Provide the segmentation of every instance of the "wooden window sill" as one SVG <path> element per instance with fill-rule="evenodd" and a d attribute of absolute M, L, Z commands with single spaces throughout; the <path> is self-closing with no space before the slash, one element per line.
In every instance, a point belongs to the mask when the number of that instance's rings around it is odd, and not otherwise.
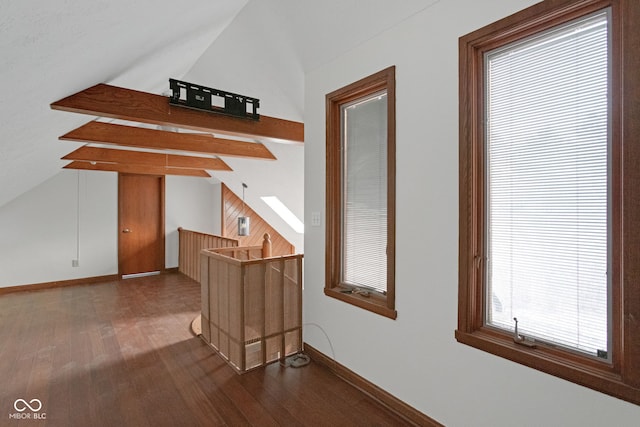
<path fill-rule="evenodd" d="M 540 345 L 535 348 L 529 348 L 514 343 L 511 335 L 499 334 L 482 329 L 474 332 L 455 331 L 456 340 L 461 343 L 529 367 L 583 386 L 598 390 L 609 395 L 626 400 L 640 405 L 639 390 L 625 383 L 621 375 L 615 372 L 610 364 L 583 356 L 567 356 L 567 351 L 557 350 Z"/>
<path fill-rule="evenodd" d="M 386 297 L 372 293 L 368 296 L 364 296 L 356 293 L 349 293 L 353 288 L 341 287 L 328 288 L 330 289 L 325 288 L 324 292 L 327 296 L 335 298 L 342 301 L 364 309 L 389 318 L 392 319 L 397 319 L 397 311 L 388 307 Z"/>

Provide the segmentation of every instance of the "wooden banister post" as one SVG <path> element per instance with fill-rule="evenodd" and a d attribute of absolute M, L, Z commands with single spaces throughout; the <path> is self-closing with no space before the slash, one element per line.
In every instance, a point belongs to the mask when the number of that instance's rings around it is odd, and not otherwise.
<path fill-rule="evenodd" d="M 263 243 L 262 246 L 262 258 L 267 258 L 272 256 L 272 244 L 270 239 L 270 235 L 266 232 L 263 237 L 264 237 Z"/>

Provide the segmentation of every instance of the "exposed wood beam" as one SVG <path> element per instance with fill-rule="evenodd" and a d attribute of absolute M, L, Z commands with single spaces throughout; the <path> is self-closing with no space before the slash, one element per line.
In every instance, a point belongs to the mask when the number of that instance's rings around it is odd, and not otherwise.
<path fill-rule="evenodd" d="M 99 163 L 93 164 L 89 162 L 81 161 L 74 161 L 63 167 L 66 169 L 73 169 L 116 172 L 151 175 L 177 175 L 209 178 L 210 176 L 207 172 L 203 170 L 180 168 L 170 168 L 157 166 L 122 164 L 106 163 Z"/>
<path fill-rule="evenodd" d="M 135 151 L 83 146 L 61 158 L 64 160 L 69 160 L 92 161 L 104 163 L 132 164 L 178 168 L 203 169 L 226 171 L 232 170 L 223 160 L 216 158 L 199 157 L 169 154 Z"/>
<path fill-rule="evenodd" d="M 59 140 L 68 140 L 92 143 L 117 144 L 123 146 L 158 149 L 169 149 L 230 156 L 256 158 L 270 160 L 275 160 L 275 156 L 263 144 L 217 138 L 208 134 L 180 133 L 92 121 L 60 137 Z"/>
<path fill-rule="evenodd" d="M 238 118 L 171 105 L 167 97 L 118 87 L 105 84 L 99 84 L 50 104 L 52 109 L 139 122 L 197 130 L 206 132 L 227 134 L 247 137 L 264 138 L 297 142 L 304 142 L 304 123 L 280 119 L 262 115 L 259 121 Z"/>

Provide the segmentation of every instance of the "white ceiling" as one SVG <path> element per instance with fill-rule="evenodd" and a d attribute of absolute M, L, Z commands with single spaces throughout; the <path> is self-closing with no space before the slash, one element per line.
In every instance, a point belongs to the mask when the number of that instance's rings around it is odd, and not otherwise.
<path fill-rule="evenodd" d="M 280 19 L 279 25 L 283 25 L 291 36 L 292 43 L 305 71 L 309 71 L 344 54 L 358 45 L 395 26 L 399 23 L 431 6 L 441 0 L 267 0 L 271 8 Z"/>
<path fill-rule="evenodd" d="M 303 121 L 304 73 L 345 53 L 440 0 L 196 0 L 177 2 L 170 0 L 0 0 L 0 83 L 3 88 L 0 106 L 0 206 L 56 174 L 65 163 L 60 158 L 80 145 L 76 143 L 58 141 L 59 136 L 89 121 L 92 117 L 50 110 L 50 103 L 101 82 L 159 94 L 167 91 L 170 77 L 261 98 L 259 113 L 297 121 Z M 273 184 L 265 181 L 263 168 L 252 167 L 256 161 L 232 159 L 234 174 L 217 176 L 233 184 L 252 180 L 283 199 L 302 199 L 302 165 L 287 166 L 286 162 L 302 162 L 301 147 L 288 149 L 275 147 L 282 158 L 267 168 Z M 290 189 L 284 183 L 293 181 L 300 183 Z M 293 212 L 302 217 L 301 206 Z M 258 169 L 263 176 L 251 176 Z"/>
<path fill-rule="evenodd" d="M 101 82 L 147 91 L 162 92 L 171 76 L 184 74 L 246 4 L 246 0 L 191 0 L 188 5 L 169 0 L 88 0 L 0 0 L 0 83 L 4 89 L 0 103 L 0 206 L 59 172 L 64 163 L 58 159 L 79 145 L 56 140 L 59 136 L 90 120 L 89 117 L 49 110 L 50 103 Z"/>

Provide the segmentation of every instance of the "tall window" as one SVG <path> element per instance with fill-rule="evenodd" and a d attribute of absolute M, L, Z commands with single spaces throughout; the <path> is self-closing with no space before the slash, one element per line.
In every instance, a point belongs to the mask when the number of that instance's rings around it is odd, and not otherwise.
<path fill-rule="evenodd" d="M 391 67 L 327 95 L 327 281 L 324 292 L 328 295 L 392 318 L 396 317 L 394 304 L 395 290 L 394 284 L 395 174 L 395 68 Z"/>
<path fill-rule="evenodd" d="M 622 21 L 640 12 L 638 2 L 590 0 L 582 1 L 569 0 L 558 2 L 546 1 L 460 39 L 461 92 L 460 143 L 460 226 L 459 325 L 455 335 L 459 341 L 630 401 L 640 403 L 640 329 L 626 320 L 639 314 L 637 266 L 623 263 L 625 256 L 637 257 L 640 244 L 629 225 L 638 222 L 638 199 L 623 183 L 638 181 L 638 167 L 628 170 L 622 165 L 637 156 L 638 117 L 631 118 L 632 110 L 622 102 L 623 87 L 639 87 L 633 66 L 623 60 L 621 46 L 639 38 L 638 31 Z"/>
<path fill-rule="evenodd" d="M 609 75 L 608 8 L 591 15 L 577 19 L 550 30 L 487 52 L 484 60 L 486 68 L 485 94 L 486 100 L 486 242 L 487 324 L 511 331 L 514 327 L 514 317 L 518 319 L 520 333 L 597 356 L 606 357 L 608 344 L 608 242 L 607 233 L 609 116 L 608 87 Z"/>

